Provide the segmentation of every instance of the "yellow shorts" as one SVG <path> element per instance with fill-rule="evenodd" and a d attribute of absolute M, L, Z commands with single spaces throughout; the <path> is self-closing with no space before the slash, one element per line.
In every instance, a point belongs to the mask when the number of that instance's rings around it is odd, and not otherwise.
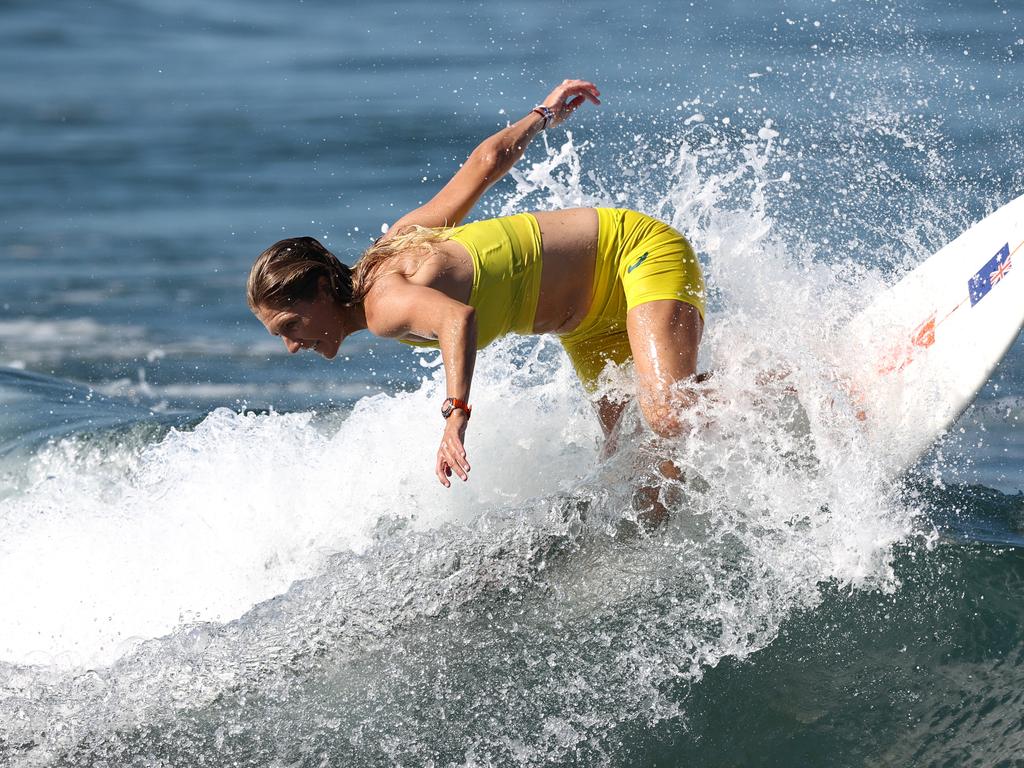
<path fill-rule="evenodd" d="M 598 377 L 609 361 L 621 364 L 633 358 L 626 329 L 626 314 L 633 307 L 656 300 L 671 299 L 693 305 L 704 319 L 705 311 L 705 288 L 699 264 L 691 246 L 681 234 L 664 223 L 630 210 L 598 208 L 599 232 L 592 301 L 587 315 L 578 327 L 560 338 L 585 388 L 589 391 L 595 390 Z"/>

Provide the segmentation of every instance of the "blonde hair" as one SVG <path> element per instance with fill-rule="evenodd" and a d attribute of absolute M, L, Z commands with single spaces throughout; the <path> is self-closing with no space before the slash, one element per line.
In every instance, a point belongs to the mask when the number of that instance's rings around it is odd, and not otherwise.
<path fill-rule="evenodd" d="M 434 246 L 448 238 L 444 232 L 411 224 L 391 237 L 382 238 L 369 247 L 351 268 L 341 262 L 314 237 L 301 237 L 284 239 L 267 248 L 254 262 L 247 283 L 247 302 L 254 312 L 258 306 L 287 307 L 298 301 L 313 301 L 319 293 L 322 279 L 326 280 L 327 290 L 334 300 L 348 307 L 363 301 L 375 281 L 385 275 L 402 271 L 397 256 L 422 255 L 424 259 L 434 252 Z"/>
<path fill-rule="evenodd" d="M 401 267 L 395 257 L 401 256 L 418 255 L 424 259 L 435 253 L 435 245 L 448 239 L 446 232 L 417 225 L 409 225 L 396 235 L 381 238 L 367 249 L 353 267 L 352 291 L 353 303 L 363 300 L 375 281 L 383 276 L 401 271 Z M 387 268 L 388 262 L 392 262 L 391 268 Z"/>

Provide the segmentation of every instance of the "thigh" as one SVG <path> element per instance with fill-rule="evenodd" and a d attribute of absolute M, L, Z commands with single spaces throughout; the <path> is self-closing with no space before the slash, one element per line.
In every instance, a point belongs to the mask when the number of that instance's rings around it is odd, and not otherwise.
<path fill-rule="evenodd" d="M 634 307 L 627 312 L 627 329 L 638 382 L 638 394 L 641 407 L 649 423 L 659 433 L 673 432 L 676 421 L 673 412 L 676 408 L 693 404 L 693 393 L 676 386 L 696 373 L 698 349 L 703 330 L 703 321 L 697 307 L 671 298 L 644 303 Z"/>

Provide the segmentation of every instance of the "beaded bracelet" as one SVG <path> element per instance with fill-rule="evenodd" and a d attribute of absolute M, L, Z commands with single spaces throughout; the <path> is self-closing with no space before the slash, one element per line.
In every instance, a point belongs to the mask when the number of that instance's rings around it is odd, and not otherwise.
<path fill-rule="evenodd" d="M 554 120 L 555 114 L 552 109 L 544 105 L 538 105 L 531 110 L 531 112 L 536 113 L 543 118 L 542 130 L 546 130 L 547 127 L 550 121 Z"/>

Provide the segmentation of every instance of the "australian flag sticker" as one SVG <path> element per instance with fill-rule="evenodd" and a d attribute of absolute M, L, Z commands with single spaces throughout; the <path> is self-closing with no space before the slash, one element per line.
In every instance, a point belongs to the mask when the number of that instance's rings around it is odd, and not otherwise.
<path fill-rule="evenodd" d="M 972 307 L 978 303 L 1004 277 L 1011 267 L 1011 259 L 1008 242 L 971 278 L 968 285 L 970 298 Z"/>

